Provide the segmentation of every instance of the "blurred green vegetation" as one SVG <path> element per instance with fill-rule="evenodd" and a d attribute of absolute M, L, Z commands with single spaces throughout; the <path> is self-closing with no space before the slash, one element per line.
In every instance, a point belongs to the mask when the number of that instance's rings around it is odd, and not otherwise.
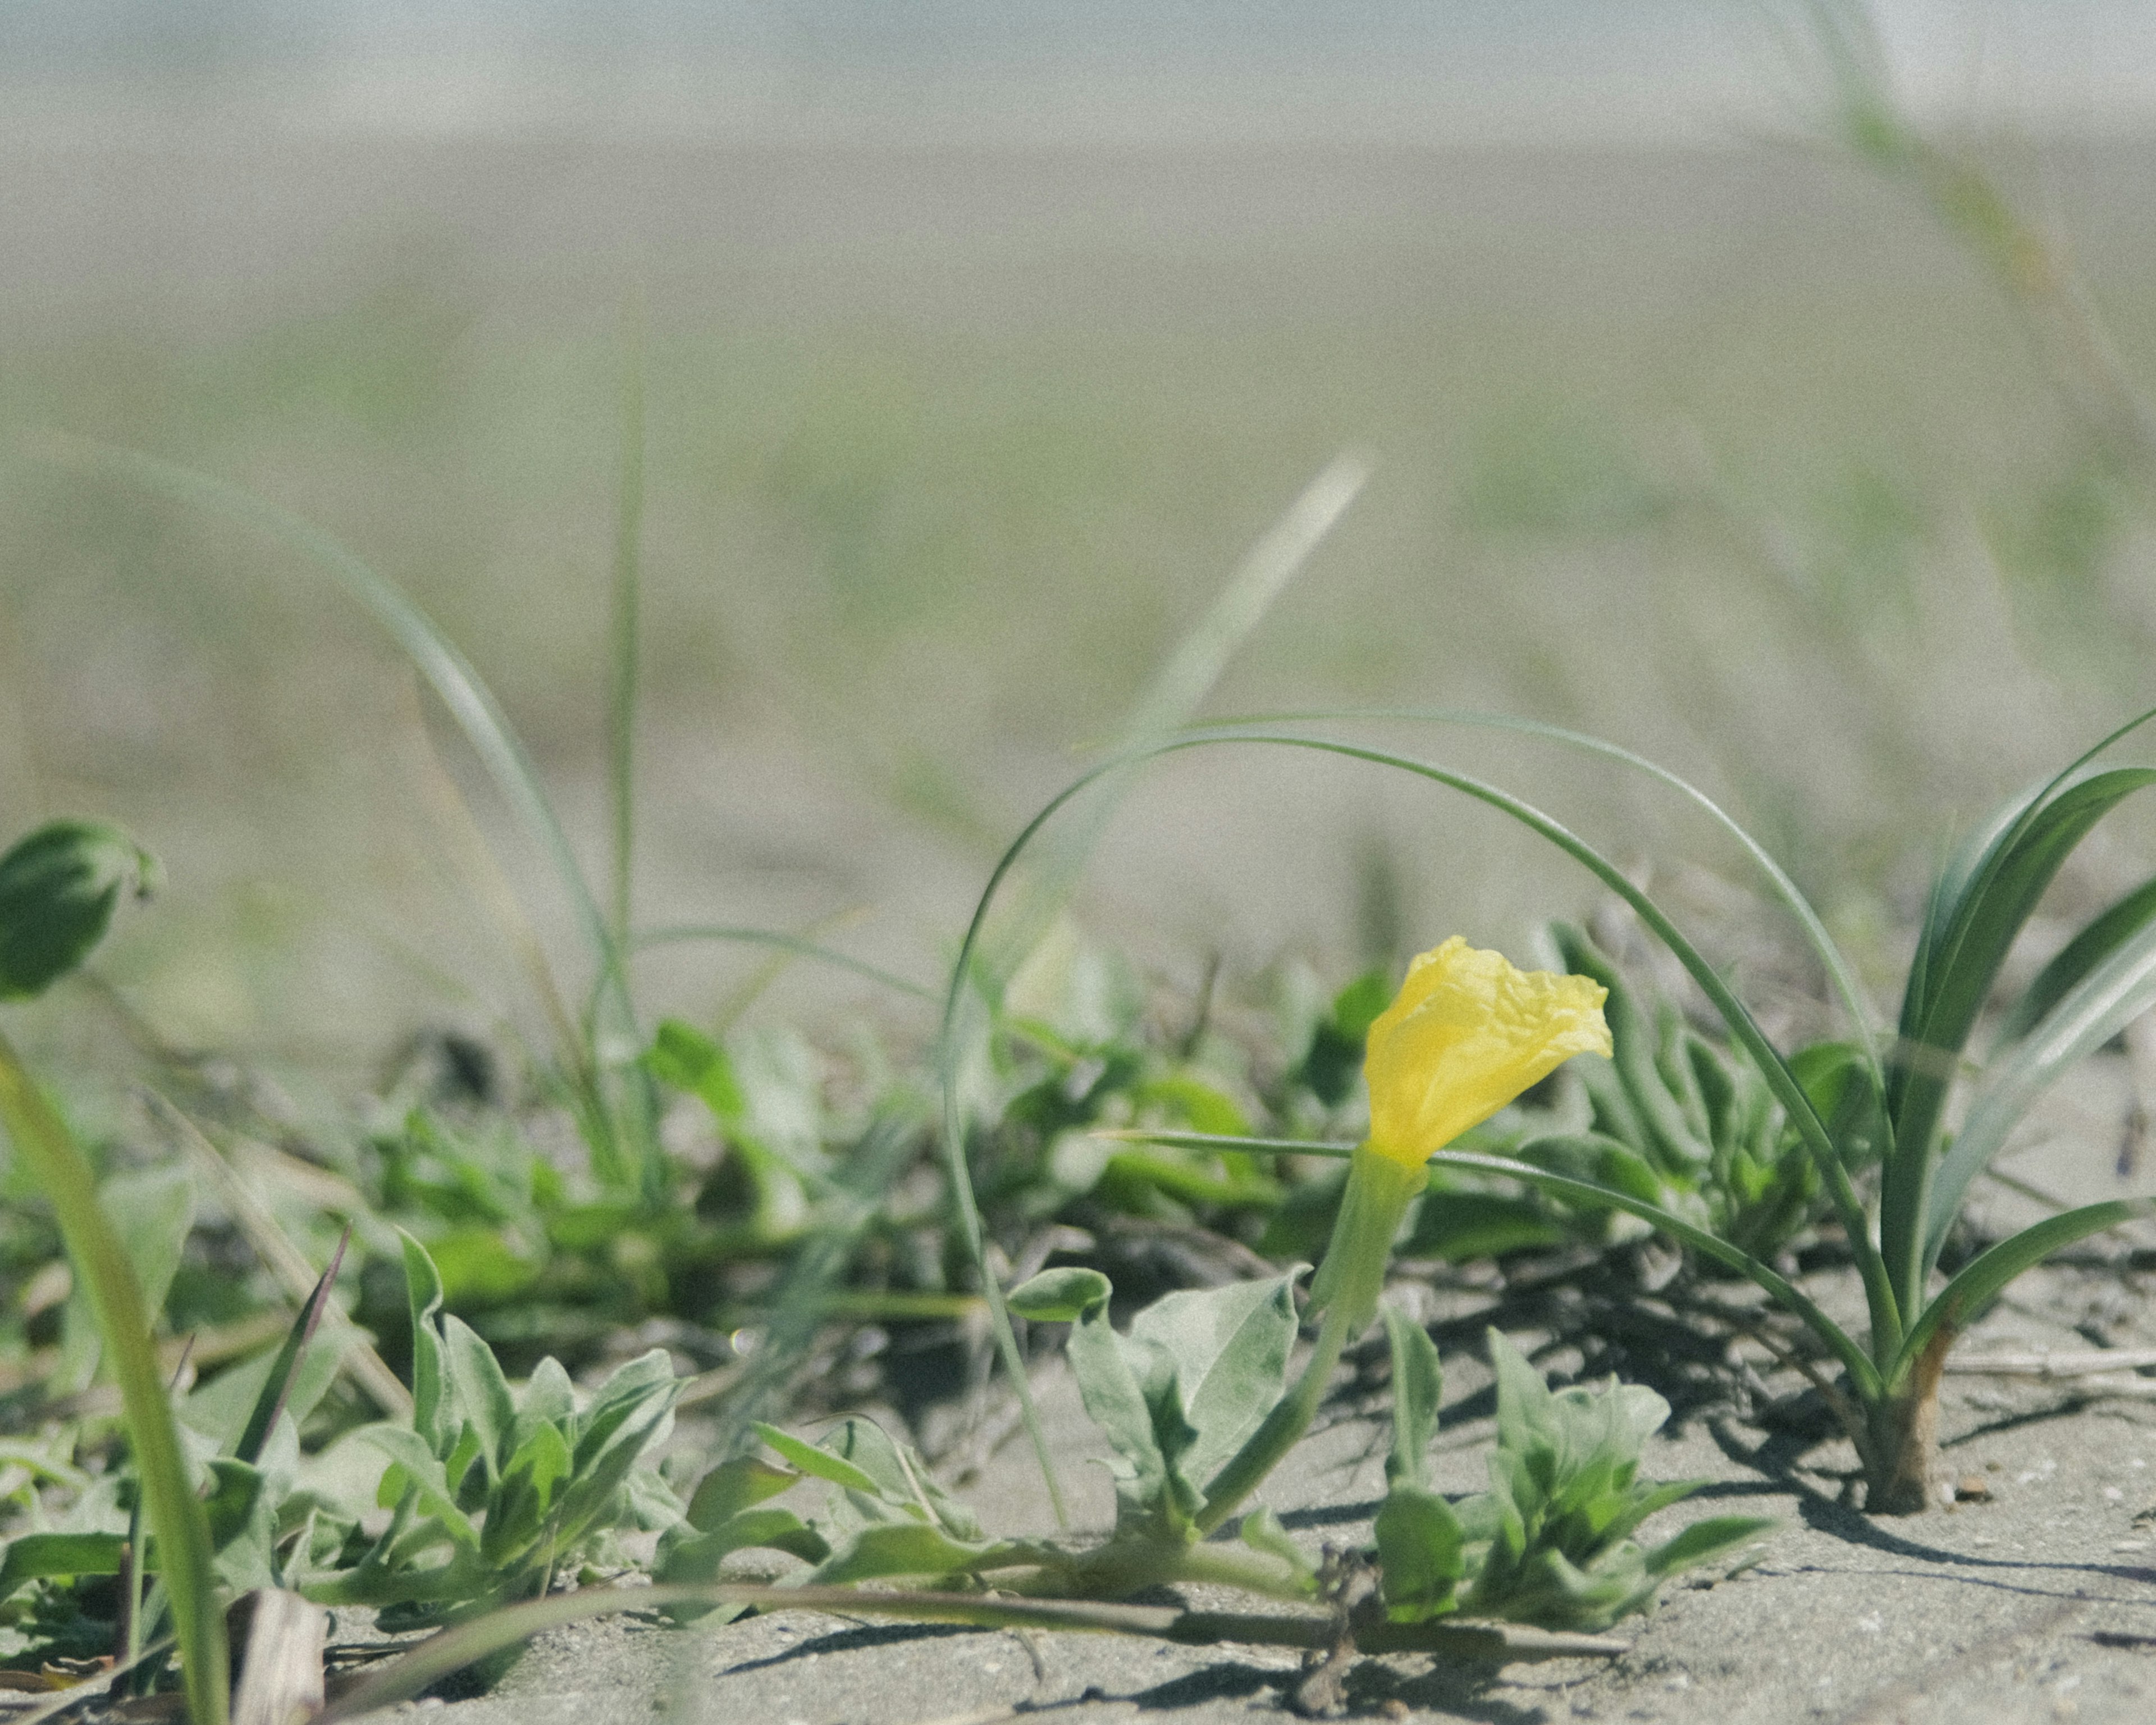
<path fill-rule="evenodd" d="M 1798 151 L 1173 153 L 634 150 L 535 138 L 321 140 L 244 162 L 207 146 L 172 168 L 157 231 L 193 238 L 157 257 L 91 213 L 0 327 L 0 434 L 78 433 L 169 455 L 232 479 L 325 526 L 413 593 L 504 696 L 594 860 L 603 853 L 603 666 L 623 296 L 639 282 L 649 305 L 643 916 L 809 927 L 855 913 L 843 943 L 925 981 L 934 976 L 991 849 L 1097 740 L 1253 537 L 1340 447 L 1373 453 L 1378 475 L 1214 696 L 1216 712 L 1348 702 L 1496 706 L 1602 732 L 1665 761 L 1726 797 L 1847 928 L 1907 909 L 1927 865 L 1893 838 L 1989 805 L 2144 691 L 2151 634 L 2146 482 L 2050 379 L 2013 300 L 1905 189 Z M 280 547 L 91 476 L 15 465 L 0 515 L 0 803 L 12 828 L 63 809 L 123 819 L 169 862 L 167 914 L 116 947 L 106 967 L 138 1013 L 171 1040 L 350 1074 L 418 1019 L 526 1012 L 505 932 L 481 913 L 452 783 L 490 836 L 501 823 L 387 643 Z M 1368 957 L 1373 904 L 1399 940 L 1457 926 L 1495 940 L 1581 904 L 1578 883 L 1488 828 L 1352 779 L 1222 762 L 1166 773 L 1102 854 L 1090 913 L 1132 928 L 1142 956 L 1218 946 L 1234 978 L 1299 950 L 1335 973 Z M 2148 146 L 2121 141 L 1999 156 L 2009 192 L 2048 185 L 2130 375 L 2156 332 L 2156 223 L 2128 197 Z M 1573 762 L 1447 742 L 1605 839 L 1645 851 L 1676 816 Z M 660 1002 L 709 1023 L 753 976 L 755 959 L 653 958 Z M 95 189 L 118 147 L 78 142 L 53 182 Z M 566 926 L 542 888 L 527 891 L 542 941 Z M 538 879 L 511 842 L 503 860 L 516 888 Z M 824 1002 L 797 974 L 780 999 Z"/>

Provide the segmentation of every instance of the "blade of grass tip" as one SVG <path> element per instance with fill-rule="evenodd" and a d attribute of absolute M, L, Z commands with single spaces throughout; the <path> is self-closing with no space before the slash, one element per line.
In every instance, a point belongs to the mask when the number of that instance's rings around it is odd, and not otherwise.
<path fill-rule="evenodd" d="M 1656 780 L 1690 800 L 1735 840 L 1767 880 L 1772 891 L 1797 921 L 1857 1034 L 1876 1083 L 1884 1084 L 1878 1050 L 1881 1033 L 1873 1004 L 1858 983 L 1845 957 L 1801 889 L 1751 833 L 1705 792 L 1675 772 L 1606 739 L 1541 721 L 1503 714 L 1461 709 L 1400 708 L 1320 710 L 1240 716 L 1204 726 L 1208 732 L 1267 728 L 1282 725 L 1361 721 L 1433 723 L 1504 731 L 1534 737 L 1616 762 Z"/>
<path fill-rule="evenodd" d="M 197 1161 L 256 1253 L 295 1302 L 311 1302 L 318 1277 L 264 1203 L 186 1112 L 153 1090 L 141 1093 Z M 355 1333 L 346 1348 L 343 1368 L 386 1415 L 408 1421 L 414 1409 L 411 1394 L 363 1335 Z"/>
<path fill-rule="evenodd" d="M 194 1491 L 151 1340 L 151 1322 L 125 1249 L 97 1200 L 95 1175 L 80 1147 L 4 1039 L 0 1039 L 0 1117 L 29 1173 L 51 1203 L 70 1256 L 87 1288 L 110 1368 L 118 1384 L 150 1525 L 158 1543 L 163 1580 L 171 1595 L 174 1629 L 182 1656 L 188 1711 L 194 1725 L 225 1725 L 229 1680 L 223 1614 L 218 1604 L 208 1517 Z"/>
<path fill-rule="evenodd" d="M 233 1454 L 238 1461 L 250 1464 L 255 1462 L 288 1401 L 292 1382 L 323 1317 L 352 1235 L 352 1224 L 346 1223 L 328 1267 L 295 1321 Z"/>
<path fill-rule="evenodd" d="M 1178 642 L 1127 713 L 1115 747 L 1120 755 L 1163 737 L 1190 721 L 1236 653 L 1358 495 L 1371 473 L 1368 459 L 1352 449 L 1338 455 L 1318 474 L 1251 548 L 1206 609 Z M 1065 901 L 1127 786 L 1127 776 L 1111 783 L 1090 803 L 1086 816 L 1064 824 L 1027 890 L 996 935 L 983 966 L 995 987 L 1016 971 Z"/>
<path fill-rule="evenodd" d="M 799 937 L 755 927 L 716 925 L 676 925 L 640 932 L 632 938 L 635 950 L 663 945 L 706 942 L 764 945 L 779 948 L 798 957 L 844 968 L 891 990 L 932 1002 L 942 998 L 933 990 L 884 969 Z"/>
<path fill-rule="evenodd" d="M 613 838 L 613 931 L 616 943 L 626 943 L 631 927 L 634 795 L 634 737 L 639 669 L 640 557 L 644 494 L 646 344 L 644 297 L 639 285 L 626 295 L 622 312 L 622 341 L 624 352 L 613 578 L 612 654 L 609 708 L 610 777 Z"/>
<path fill-rule="evenodd" d="M 50 434 L 28 446 L 32 452 L 60 463 L 108 473 L 165 496 L 208 509 L 285 542 L 330 578 L 387 631 L 443 701 L 524 827 L 547 858 L 590 947 L 607 1004 L 605 1030 L 629 1047 L 640 1046 L 622 951 L 583 874 L 536 768 L 496 698 L 467 659 L 403 590 L 335 538 L 288 511 L 208 474 L 143 453 L 70 436 Z"/>

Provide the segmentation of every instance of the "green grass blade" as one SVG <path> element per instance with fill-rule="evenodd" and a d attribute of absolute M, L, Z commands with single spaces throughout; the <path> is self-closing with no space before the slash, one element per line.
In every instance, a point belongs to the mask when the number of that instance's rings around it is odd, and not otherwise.
<path fill-rule="evenodd" d="M 0 1116 L 19 1156 L 51 1203 L 75 1269 L 87 1286 L 110 1368 L 119 1388 L 150 1527 L 158 1543 L 162 1578 L 171 1599 L 174 1625 L 183 1659 L 188 1710 L 194 1725 L 224 1725 L 229 1679 L 223 1611 L 217 1599 L 208 1520 L 192 1486 L 151 1340 L 151 1322 L 126 1251 L 97 1201 L 94 1173 L 61 1118 L 32 1081 L 8 1043 L 0 1039 Z"/>
<path fill-rule="evenodd" d="M 2152 925 L 2113 952 L 2076 985 L 1995 1071 L 1938 1165 L 1929 1194 L 1921 1268 L 1928 1274 L 1935 1263 L 1969 1185 L 2003 1147 L 2009 1135 L 2035 1099 L 2066 1073 L 2156 1002 L 2156 925 Z"/>
<path fill-rule="evenodd" d="M 639 665 L 640 559 L 644 494 L 646 352 L 642 294 L 632 291 L 623 311 L 624 357 L 614 544 L 612 573 L 611 673 L 609 682 L 609 785 L 613 842 L 612 931 L 616 943 L 626 944 L 630 930 L 634 823 L 634 739 Z"/>
<path fill-rule="evenodd" d="M 1801 927 L 1807 942 L 1821 963 L 1866 1053 L 1875 1079 L 1884 1086 L 1876 1050 L 1878 1031 L 1876 1012 L 1843 954 L 1807 898 L 1779 864 L 1744 827 L 1703 791 L 1681 776 L 1630 750 L 1594 735 L 1514 716 L 1462 709 L 1399 708 L 1322 710 L 1244 716 L 1205 726 L 1211 732 L 1247 727 L 1255 730 L 1289 724 L 1368 721 L 1434 723 L 1505 731 L 1539 738 L 1620 763 L 1676 791 L 1709 817 L 1742 848 Z"/>
<path fill-rule="evenodd" d="M 330 1296 L 352 1236 L 352 1225 L 347 1222 L 328 1266 L 289 1331 L 234 1450 L 235 1459 L 251 1465 L 257 1461 L 285 1404 L 302 1359 L 327 1309 Z"/>
<path fill-rule="evenodd" d="M 1999 1026 L 1994 1048 L 2001 1050 L 2033 1029 L 2059 1002 L 2118 948 L 2156 920 L 2156 878 L 2152 878 L 2092 919 L 2041 971 L 2015 1002 Z"/>
<path fill-rule="evenodd" d="M 1881 1374 L 1861 1348 L 1803 1293 L 1771 1268 L 1709 1231 L 1686 1221 L 1656 1205 L 1615 1189 L 1557 1174 L 1508 1158 L 1466 1152 L 1440 1151 L 1431 1158 L 1432 1165 L 1506 1175 L 1558 1197 L 1623 1209 L 1722 1265 L 1747 1276 L 1804 1323 L 1830 1349 L 1849 1371 L 1861 1396 L 1869 1399 L 1878 1393 Z"/>
<path fill-rule="evenodd" d="M 1888 1386 L 1894 1387 L 1943 1327 L 1949 1335 L 1961 1329 L 1995 1296 L 2014 1280 L 2051 1255 L 2090 1235 L 2135 1219 L 2156 1216 L 2156 1198 L 2107 1201 L 2079 1208 L 2045 1219 L 1984 1251 L 1962 1269 L 1940 1291 L 1911 1327 L 1886 1375 Z"/>
<path fill-rule="evenodd" d="M 1102 1128 L 1091 1131 L 1089 1137 L 1123 1142 L 1153 1143 L 1168 1147 L 1230 1153 L 1314 1155 L 1340 1159 L 1352 1158 L 1356 1146 L 1322 1141 L 1289 1140 L 1142 1128 Z"/>
<path fill-rule="evenodd" d="M 665 945 L 710 942 L 759 945 L 844 968 L 899 993 L 931 1002 L 942 999 L 936 991 L 869 963 L 801 937 L 761 928 L 716 925 L 678 925 L 639 932 L 632 937 L 631 946 L 635 950 Z"/>

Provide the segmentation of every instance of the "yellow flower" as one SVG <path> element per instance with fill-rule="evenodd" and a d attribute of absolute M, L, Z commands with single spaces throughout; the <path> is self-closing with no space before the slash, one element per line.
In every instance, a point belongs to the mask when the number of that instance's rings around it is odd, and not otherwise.
<path fill-rule="evenodd" d="M 1419 1168 L 1433 1153 L 1493 1114 L 1577 1053 L 1611 1054 L 1611 1039 L 1601 1010 L 1607 990 L 1587 977 L 1518 970 L 1497 952 L 1472 948 L 1457 936 L 1414 959 L 1397 999 L 1370 1025 L 1364 1069 L 1372 1104 L 1369 1148 L 1404 1166 Z"/>

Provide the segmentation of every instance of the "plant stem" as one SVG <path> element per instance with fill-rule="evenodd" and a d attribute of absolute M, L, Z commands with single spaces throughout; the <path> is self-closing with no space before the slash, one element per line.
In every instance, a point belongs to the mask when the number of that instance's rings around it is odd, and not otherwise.
<path fill-rule="evenodd" d="M 4 1037 L 0 1039 L 0 1118 L 21 1159 L 50 1203 L 78 1276 L 87 1287 L 107 1363 L 118 1384 L 147 1522 L 156 1538 L 182 1656 L 189 1716 L 194 1725 L 223 1725 L 228 1713 L 228 1657 L 222 1606 L 217 1599 L 207 1516 L 194 1493 L 165 1386 L 151 1342 L 151 1318 L 126 1250 L 99 1203 L 93 1170 L 62 1119 L 37 1086 Z"/>
<path fill-rule="evenodd" d="M 1428 1174 L 1424 1164 L 1404 1163 L 1365 1143 L 1356 1151 L 1331 1240 L 1312 1282 L 1312 1300 L 1326 1310 L 1313 1353 L 1295 1385 L 1214 1478 L 1193 1526 L 1201 1537 L 1216 1529 L 1236 1510 L 1304 1434 L 1326 1392 L 1346 1344 L 1366 1327 L 1374 1314 L 1394 1237 L 1412 1200 L 1427 1188 Z"/>

